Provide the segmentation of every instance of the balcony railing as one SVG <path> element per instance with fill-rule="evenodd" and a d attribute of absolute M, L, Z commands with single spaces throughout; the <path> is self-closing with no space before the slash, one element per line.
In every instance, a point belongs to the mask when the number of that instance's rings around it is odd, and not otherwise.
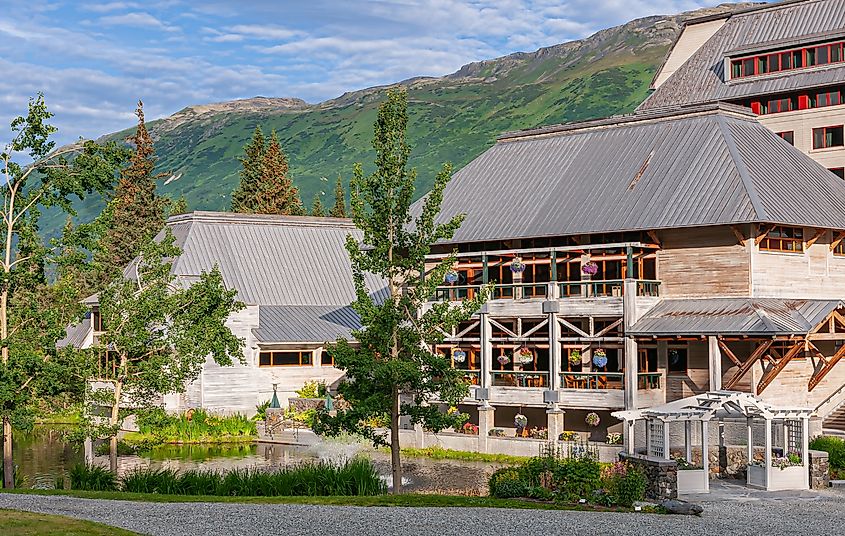
<path fill-rule="evenodd" d="M 610 280 L 570 281 L 566 282 L 497 284 L 494 288 L 491 299 L 551 299 L 553 295 L 553 287 L 557 284 L 559 297 L 563 299 L 570 298 L 599 297 L 621 297 L 624 292 L 624 280 L 620 279 Z M 474 297 L 482 285 L 445 285 L 437 288 L 433 297 L 433 301 L 460 301 Z M 660 281 L 654 280 L 637 280 L 637 296 L 659 296 Z"/>
<path fill-rule="evenodd" d="M 470 385 L 480 385 L 481 374 L 481 370 L 463 370 L 459 371 L 463 374 L 463 378 L 466 383 Z"/>
<path fill-rule="evenodd" d="M 561 380 L 561 387 L 565 389 L 624 389 L 624 374 L 620 372 L 560 372 Z M 637 388 L 649 390 L 654 389 L 660 389 L 662 374 L 657 372 L 640 372 L 637 376 Z"/>
<path fill-rule="evenodd" d="M 543 371 L 492 371 L 492 382 L 494 386 L 529 387 L 546 387 L 549 385 L 548 378 L 550 373 Z"/>

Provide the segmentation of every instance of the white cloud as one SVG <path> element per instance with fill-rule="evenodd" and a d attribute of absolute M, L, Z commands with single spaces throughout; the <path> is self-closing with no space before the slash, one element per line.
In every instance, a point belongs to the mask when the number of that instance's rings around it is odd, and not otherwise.
<path fill-rule="evenodd" d="M 105 16 L 98 19 L 98 23 L 108 26 L 126 26 L 144 28 L 150 28 L 159 29 L 167 31 L 179 31 L 178 27 L 172 25 L 166 24 L 157 18 L 150 14 L 145 12 L 132 12 L 127 14 Z"/>

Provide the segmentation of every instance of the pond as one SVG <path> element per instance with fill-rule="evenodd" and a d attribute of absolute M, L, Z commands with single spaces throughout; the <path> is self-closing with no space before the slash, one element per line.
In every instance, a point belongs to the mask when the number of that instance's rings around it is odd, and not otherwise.
<path fill-rule="evenodd" d="M 385 480 L 390 483 L 390 463 L 388 453 L 374 450 L 363 444 L 331 441 L 312 446 L 304 446 L 263 443 L 239 444 L 162 445 L 151 450 L 118 457 L 118 471 L 119 475 L 138 467 L 169 468 L 180 470 L 199 468 L 221 470 L 249 467 L 277 468 L 315 460 L 340 461 L 359 454 L 369 457 Z M 18 432 L 15 437 L 14 454 L 19 473 L 25 478 L 25 487 L 40 488 L 54 488 L 57 477 L 67 474 L 73 465 L 84 462 L 83 445 L 68 439 L 69 428 L 54 425 L 36 427 L 29 433 Z M 482 462 L 415 458 L 403 456 L 404 485 L 408 491 L 470 494 L 485 493 L 488 477 L 499 465 Z M 109 461 L 106 456 L 95 456 L 95 464 L 108 467 Z"/>

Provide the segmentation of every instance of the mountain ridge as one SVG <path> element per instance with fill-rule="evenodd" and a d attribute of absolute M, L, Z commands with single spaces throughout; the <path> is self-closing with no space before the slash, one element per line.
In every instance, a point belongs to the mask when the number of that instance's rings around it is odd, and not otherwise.
<path fill-rule="evenodd" d="M 170 116 L 147 123 L 158 154 L 157 170 L 168 173 L 166 184 L 160 184 L 160 193 L 174 198 L 184 194 L 191 210 L 227 210 L 238 179 L 238 157 L 257 125 L 267 132 L 274 128 L 289 159 L 291 175 L 307 207 L 316 194 L 329 204 L 335 177 L 342 176 L 346 185 L 354 162 L 362 162 L 368 172 L 373 158 L 370 142 L 379 100 L 386 88 L 400 86 L 408 89 L 410 122 L 407 136 L 412 147 L 410 164 L 418 170 L 418 197 L 426 191 L 443 162 L 451 161 L 457 170 L 493 144 L 500 133 L 552 123 L 563 123 L 630 112 L 646 97 L 651 80 L 686 19 L 744 9 L 751 3 L 721 5 L 677 14 L 645 17 L 596 32 L 588 37 L 527 52 L 517 52 L 497 58 L 468 63 L 452 73 L 438 77 L 413 77 L 403 81 L 346 92 L 337 97 L 313 104 L 294 97 L 256 97 L 188 106 Z M 91 198 L 77 205 L 79 220 L 88 221 L 102 208 L 102 200 Z M 64 221 L 62 215 L 47 215 L 44 230 L 56 232 Z M 132 128 L 100 138 L 123 140 Z"/>

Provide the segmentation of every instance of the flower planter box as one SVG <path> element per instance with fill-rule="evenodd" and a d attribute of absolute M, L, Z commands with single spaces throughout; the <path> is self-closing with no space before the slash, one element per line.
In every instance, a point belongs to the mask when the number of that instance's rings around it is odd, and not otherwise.
<path fill-rule="evenodd" d="M 709 492 L 709 487 L 705 480 L 705 469 L 689 469 L 683 470 L 679 469 L 677 472 L 677 486 L 679 494 L 700 493 L 704 493 Z"/>
<path fill-rule="evenodd" d="M 772 467 L 770 475 L 770 481 L 767 487 L 768 491 L 789 490 L 797 490 L 808 489 L 808 485 L 807 481 L 809 473 L 807 468 L 803 466 L 791 466 L 783 469 Z"/>

